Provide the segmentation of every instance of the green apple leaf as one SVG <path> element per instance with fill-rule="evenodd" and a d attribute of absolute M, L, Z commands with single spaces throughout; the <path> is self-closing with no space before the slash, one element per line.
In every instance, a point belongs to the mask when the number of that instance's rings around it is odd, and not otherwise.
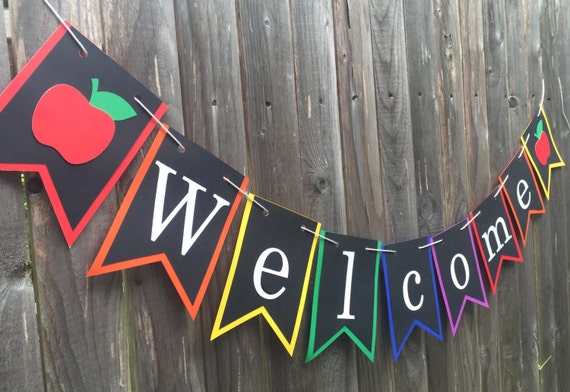
<path fill-rule="evenodd" d="M 109 114 L 114 121 L 122 121 L 136 116 L 137 114 L 133 108 L 125 99 L 118 95 L 107 91 L 98 91 L 99 79 L 93 77 L 92 82 L 92 90 L 91 97 L 89 101 L 91 105 Z"/>
<path fill-rule="evenodd" d="M 543 131 L 543 120 L 541 119 L 537 125 L 537 126 L 536 130 L 534 134 L 535 138 L 539 139 Z"/>

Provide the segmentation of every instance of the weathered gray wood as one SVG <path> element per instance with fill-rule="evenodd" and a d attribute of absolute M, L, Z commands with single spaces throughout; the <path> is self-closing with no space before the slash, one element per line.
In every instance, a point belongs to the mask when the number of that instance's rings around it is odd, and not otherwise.
<path fill-rule="evenodd" d="M 2 205 L 0 212 L 0 329 L 2 337 L 0 341 L 0 389 L 9 390 L 38 390 L 43 388 L 43 375 L 41 371 L 41 359 L 32 276 L 32 268 L 28 250 L 27 221 L 24 203 L 25 197 L 19 173 L 0 173 L 0 198 Z M 0 90 L 4 89 L 11 79 L 9 50 L 5 33 L 4 14 L 0 19 Z"/>
<path fill-rule="evenodd" d="M 293 54 L 295 69 L 295 79 L 302 179 L 302 192 L 303 204 L 294 208 L 322 222 L 324 230 L 346 233 L 345 199 L 342 175 L 342 162 L 338 106 L 332 6 L 328 0 L 308 2 L 301 0 L 291 0 L 290 5 L 292 31 L 295 44 Z M 309 364 L 305 364 L 310 316 L 309 305 L 305 309 L 299 341 L 292 359 L 287 356 L 281 348 L 270 351 L 272 358 L 277 358 L 271 370 L 272 390 L 282 389 L 284 385 L 297 390 L 317 389 L 328 390 L 335 388 L 351 391 L 357 388 L 355 353 L 353 344 L 334 344 Z M 295 373 L 297 386 L 289 381 Z"/>
<path fill-rule="evenodd" d="M 570 125 L 568 121 L 569 105 L 568 93 L 570 84 L 570 64 L 567 52 L 568 46 L 565 42 L 570 32 L 570 15 L 562 11 L 562 5 L 554 2 L 548 2 L 540 12 L 541 18 L 541 41 L 548 39 L 551 46 L 545 44 L 545 50 L 552 50 L 554 55 L 549 57 L 545 56 L 544 76 L 552 99 L 547 101 L 550 105 L 549 113 L 553 120 L 554 137 L 562 157 L 566 163 L 566 167 L 555 169 L 553 176 L 554 186 L 551 199 L 546 206 L 555 216 L 556 227 L 555 236 L 549 240 L 554 242 L 554 253 L 557 258 L 553 261 L 554 273 L 553 296 L 557 302 L 554 311 L 556 321 L 551 332 L 555 339 L 556 345 L 552 359 L 545 366 L 554 366 L 556 375 L 556 387 L 560 392 L 570 384 L 570 372 L 566 371 L 570 366 L 570 357 L 564 347 L 570 346 L 570 336 L 567 332 L 570 325 L 570 282 L 567 277 L 570 269 L 570 247 L 566 239 L 570 238 L 570 203 L 567 197 L 567 191 L 570 186 L 570 171 L 568 167 L 570 163 Z M 550 354 L 542 350 L 540 359 L 542 366 Z"/>
<path fill-rule="evenodd" d="M 202 346 L 193 344 L 196 338 L 203 340 L 199 324 L 192 321 L 161 264 L 151 265 L 122 273 L 125 296 L 125 326 L 129 344 L 129 365 L 130 379 L 133 390 L 203 390 L 205 383 L 201 364 Z M 176 34 L 173 2 L 120 1 L 102 9 L 103 22 L 105 27 L 104 46 L 111 57 L 170 106 L 163 120 L 179 132 L 183 132 L 182 106 L 177 51 Z M 119 184 L 121 194 L 125 192 L 138 166 L 136 161 Z"/>
<path fill-rule="evenodd" d="M 521 264 L 504 263 L 500 279 L 499 306 L 501 336 L 506 338 L 501 339 L 502 372 L 501 376 L 504 390 L 535 390 L 539 389 L 536 349 L 536 342 L 523 337 L 536 334 L 536 307 L 527 305 L 534 303 L 536 297 L 533 252 L 533 238 L 529 238 L 523 255 L 528 262 Z M 505 165 L 520 146 L 519 137 L 526 127 L 531 116 L 536 113 L 541 94 L 540 71 L 540 53 L 538 53 L 537 41 L 533 41 L 533 37 L 540 38 L 538 3 L 524 5 L 505 2 L 506 26 L 518 26 L 518 29 L 509 29 L 505 30 L 506 62 L 504 67 L 507 77 L 508 118 L 509 122 L 508 131 L 503 132 L 511 141 L 505 143 L 504 158 L 495 157 L 500 161 L 506 158 Z"/>
<path fill-rule="evenodd" d="M 483 197 L 492 192 L 498 183 L 497 176 L 507 161 L 509 147 L 505 147 L 505 143 L 510 146 L 512 142 L 504 133 L 508 127 L 506 90 L 505 49 L 505 15 L 503 2 L 483 2 L 482 8 L 483 14 L 485 52 L 487 103 L 488 143 L 490 175 L 489 189 Z M 502 390 L 500 339 L 500 320 L 498 310 L 498 294 L 493 294 L 489 288 L 487 294 L 490 309 L 479 311 L 480 348 L 483 353 L 481 368 L 481 382 L 483 389 L 489 389 Z"/>
<path fill-rule="evenodd" d="M 438 13 L 441 18 L 442 9 L 437 10 L 431 0 L 419 3 L 404 0 L 405 39 L 410 52 L 417 55 L 408 55 L 409 95 L 413 137 L 413 159 L 415 171 L 415 188 L 417 203 L 418 235 L 423 236 L 436 234 L 444 229 L 444 210 L 447 206 L 443 193 L 443 135 L 448 132 L 447 124 L 439 121 L 445 115 L 440 111 L 449 94 L 454 95 L 442 86 L 442 78 L 449 78 L 443 69 L 440 53 L 441 38 L 449 34 L 444 27 L 438 26 Z M 425 341 L 426 347 L 419 347 L 426 369 L 424 385 L 427 389 L 444 390 L 448 378 L 454 378 L 448 374 L 448 366 L 430 366 L 429 358 L 437 358 L 446 364 L 451 362 L 444 345 L 433 337 L 422 332 L 426 336 Z M 446 312 L 440 312 L 440 317 L 444 316 Z"/>
<path fill-rule="evenodd" d="M 338 94 L 346 201 L 347 233 L 367 238 L 384 240 L 386 236 L 381 176 L 378 133 L 377 128 L 370 18 L 370 7 L 367 0 L 348 1 L 336 0 L 333 4 Z M 381 384 L 385 390 L 393 390 L 393 377 L 385 377 L 393 372 L 393 361 L 383 360 L 391 355 L 384 302 L 379 298 L 379 319 L 376 344 L 373 363 L 357 350 L 358 382 L 360 391 L 373 390 Z"/>
<path fill-rule="evenodd" d="M 460 2 L 462 51 L 463 63 L 464 104 L 466 143 L 466 156 L 468 171 L 467 175 L 468 187 L 468 210 L 472 209 L 480 202 L 491 187 L 491 176 L 489 162 L 488 127 L 487 114 L 487 102 L 484 27 L 483 9 L 481 2 Z M 461 324 L 456 336 L 462 354 L 457 367 L 467 362 L 469 371 L 461 371 L 457 373 L 458 385 L 471 385 L 475 391 L 483 389 L 483 383 L 489 360 L 489 336 L 485 331 L 481 331 L 480 325 L 488 320 L 489 309 L 474 306 L 473 313 L 466 309 L 463 314 Z M 482 315 L 483 322 L 479 322 L 478 315 Z"/>
<path fill-rule="evenodd" d="M 570 178 L 567 166 L 561 169 L 554 169 L 552 173 L 552 184 L 550 200 L 545 201 L 547 212 L 534 228 L 536 243 L 535 257 L 537 269 L 538 355 L 537 366 L 541 365 L 540 376 L 540 383 L 543 390 L 564 391 L 570 381 L 570 376 L 566 370 L 570 364 L 569 356 L 563 353 L 570 343 L 570 338 L 567 332 L 570 318 L 570 305 L 568 272 L 569 260 L 569 203 L 566 196 Z M 547 2 L 540 11 L 541 42 L 543 55 L 541 64 L 543 69 L 546 87 L 545 106 L 556 143 L 563 158 L 567 164 L 570 156 L 568 113 L 568 57 L 565 53 L 568 49 L 563 35 L 570 33 L 570 20 L 567 14 L 561 10 L 560 5 L 553 2 Z"/>
<path fill-rule="evenodd" d="M 534 245 L 537 237 L 529 235 L 523 254 L 524 259 L 531 262 L 518 269 L 518 284 L 520 296 L 519 305 L 521 309 L 521 347 L 523 372 L 521 385 L 523 390 L 538 390 L 540 383 L 540 378 L 537 364 L 539 360 L 537 343 L 535 339 L 529 339 L 528 336 L 537 336 L 537 319 L 538 315 L 536 306 L 530 306 L 536 303 L 536 259 L 534 259 Z M 540 4 L 536 2 L 528 2 L 528 9 L 529 20 L 527 37 L 532 37 L 529 42 L 525 39 L 526 82 L 527 122 L 538 109 L 541 93 L 541 79 L 545 75 L 540 71 L 542 59 L 540 44 Z M 514 138 L 519 137 L 526 125 L 522 119 L 516 126 Z"/>
<path fill-rule="evenodd" d="M 87 280 L 85 275 L 114 213 L 113 209 L 108 202 L 104 204 L 71 250 L 67 247 L 44 191 L 29 195 L 31 234 L 33 241 L 31 250 L 38 307 L 39 332 L 43 356 L 42 360 L 46 390 L 126 390 L 128 379 L 126 368 L 125 342 L 123 338 L 120 281 L 117 277 L 106 277 L 94 282 Z M 57 21 L 46 7 L 29 7 L 29 3 L 12 1 L 10 5 L 13 25 L 13 43 L 16 66 L 18 70 L 57 27 Z M 102 28 L 97 13 L 89 15 L 97 21 L 88 26 L 81 17 L 74 24 L 87 35 Z M 65 18 L 69 18 L 70 9 L 62 3 L 54 4 Z M 98 4 L 91 2 L 90 6 L 97 10 Z"/>
<path fill-rule="evenodd" d="M 418 228 L 416 193 L 414 187 L 415 169 L 414 171 L 412 128 L 408 89 L 408 76 L 403 9 L 401 2 L 381 2 L 371 3 L 371 27 L 372 35 L 377 115 L 384 196 L 383 206 L 386 212 L 387 226 L 385 242 L 395 242 L 417 237 Z M 395 366 L 394 377 L 396 390 L 427 390 L 427 370 L 424 346 L 424 334 L 416 329 L 411 335 Z"/>
<path fill-rule="evenodd" d="M 241 34 L 240 44 L 245 122 L 248 144 L 248 172 L 250 179 L 250 189 L 261 196 L 269 198 L 278 203 L 298 211 L 304 204 L 302 192 L 302 170 L 299 121 L 298 117 L 295 86 L 295 66 L 293 56 L 293 46 L 294 38 L 291 24 L 290 5 L 288 1 L 276 2 L 262 2 L 247 0 L 238 2 L 238 27 Z M 261 319 L 257 323 L 253 320 L 240 328 L 249 328 L 260 333 L 255 337 L 261 340 L 250 345 L 254 352 L 268 367 L 249 371 L 259 371 L 259 377 L 263 383 L 256 384 L 254 390 L 281 390 L 285 388 L 298 389 L 301 384 L 298 375 L 290 374 L 286 382 L 279 376 L 279 384 L 272 379 L 274 372 L 285 372 L 292 361 L 266 322 Z"/>
<path fill-rule="evenodd" d="M 234 1 L 221 0 L 206 2 L 176 1 L 176 19 L 184 117 L 186 134 L 194 141 L 243 173 L 247 173 L 247 161 L 244 116 L 242 101 L 236 5 Z M 237 329 L 210 342 L 211 331 L 217 312 L 222 291 L 226 281 L 240 218 L 241 210 L 236 217 L 217 267 L 200 312 L 198 321 L 204 334 L 194 337 L 196 345 L 202 339 L 203 353 L 202 363 L 196 364 L 203 367 L 206 390 L 218 391 L 236 389 L 253 391 L 264 387 L 268 383 L 259 381 L 266 365 L 262 355 L 240 355 L 240 353 L 251 352 L 261 344 L 258 329 L 247 326 Z"/>
<path fill-rule="evenodd" d="M 542 74 L 546 82 L 546 109 L 563 158 L 570 159 L 569 125 L 562 110 L 570 114 L 570 74 L 567 38 L 570 33 L 570 17 L 560 2 L 504 2 L 336 0 L 302 1 L 214 0 L 117 1 L 111 5 L 95 0 L 51 1 L 54 7 L 171 107 L 163 120 L 250 177 L 250 190 L 323 222 L 323 229 L 391 242 L 433 234 L 463 218 L 497 185 L 497 177 L 519 145 L 518 136 L 539 104 Z M 570 206 L 564 195 L 570 183 L 569 168 L 556 169 L 546 215 L 534 217 L 522 264 L 505 262 L 496 296 L 489 291 L 490 310 L 467 303 L 456 337 L 452 337 L 443 311 L 444 343 L 421 331 L 414 332 L 396 364 L 393 360 L 382 283 L 375 363 L 370 363 L 348 339 L 341 339 L 310 363 L 305 365 L 309 303 L 294 356 L 290 358 L 264 319 L 252 320 L 210 342 L 211 329 L 227 275 L 240 216 L 235 221 L 197 319 L 191 320 L 160 264 L 87 279 L 85 275 L 142 157 L 144 151 L 123 176 L 115 195 L 110 196 L 71 250 L 66 246 L 44 192 L 29 195 L 29 243 L 19 173 L 1 173 L 0 264 L 0 389 L 19 390 L 294 390 L 544 390 L 563 391 L 570 382 L 568 249 Z M 42 3 L 11 0 L 14 57 L 10 59 L 0 31 L 0 88 L 8 83 L 12 69 L 18 71 L 56 27 L 56 19 Z"/>
<path fill-rule="evenodd" d="M 414 156 L 416 164 L 416 181 L 418 200 L 418 214 L 420 235 L 433 235 L 463 219 L 467 214 L 466 199 L 467 179 L 467 168 L 465 144 L 465 134 L 458 131 L 465 128 L 463 109 L 464 98 L 463 93 L 458 7 L 457 2 L 449 2 L 445 4 L 425 2 L 421 8 L 416 4 L 406 3 L 407 39 L 408 45 L 412 45 L 411 52 L 422 55 L 410 56 L 409 64 L 411 109 L 414 132 Z M 434 358 L 445 362 L 447 366 L 430 366 L 428 374 L 429 389 L 437 390 L 454 389 L 455 372 L 465 371 L 456 368 L 457 361 L 454 355 L 461 355 L 455 352 L 446 314 L 443 308 L 441 313 L 445 344 L 433 339 L 427 339 L 428 367 Z"/>

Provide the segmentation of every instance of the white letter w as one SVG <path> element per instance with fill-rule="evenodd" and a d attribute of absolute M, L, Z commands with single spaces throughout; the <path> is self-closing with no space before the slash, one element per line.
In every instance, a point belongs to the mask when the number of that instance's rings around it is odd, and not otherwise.
<path fill-rule="evenodd" d="M 215 194 L 213 196 L 216 200 L 216 205 L 195 233 L 192 233 L 194 213 L 196 205 L 196 199 L 198 190 L 205 193 L 206 189 L 183 175 L 182 179 L 188 183 L 188 192 L 164 220 L 164 207 L 168 177 L 169 174 L 176 175 L 176 171 L 159 161 L 155 162 L 159 169 L 153 215 L 151 238 L 153 242 L 157 240 L 160 235 L 182 208 L 186 205 L 182 244 L 181 255 L 184 257 L 189 250 L 221 208 L 228 206 L 230 203 L 226 200 Z"/>

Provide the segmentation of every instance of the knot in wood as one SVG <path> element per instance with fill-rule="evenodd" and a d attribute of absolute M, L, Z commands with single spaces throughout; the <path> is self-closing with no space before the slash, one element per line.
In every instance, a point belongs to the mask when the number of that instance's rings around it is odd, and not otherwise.
<path fill-rule="evenodd" d="M 313 188 L 316 194 L 323 194 L 327 192 L 329 188 L 329 181 L 326 177 L 320 176 L 316 177 L 313 181 Z"/>
<path fill-rule="evenodd" d="M 40 176 L 36 175 L 31 175 L 28 179 L 26 183 L 26 186 L 29 192 L 29 193 L 34 194 L 40 193 L 44 189 L 42 180 Z"/>

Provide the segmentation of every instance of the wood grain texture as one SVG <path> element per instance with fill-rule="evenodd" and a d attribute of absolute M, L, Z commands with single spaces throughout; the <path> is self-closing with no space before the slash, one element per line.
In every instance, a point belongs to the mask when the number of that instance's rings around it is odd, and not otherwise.
<path fill-rule="evenodd" d="M 538 335 L 538 358 L 541 369 L 539 373 L 541 389 L 545 390 L 562 391 L 567 388 L 570 377 L 565 369 L 570 365 L 568 356 L 563 354 L 564 348 L 570 341 L 567 328 L 570 312 L 569 281 L 568 277 L 569 253 L 568 241 L 561 238 L 569 238 L 569 202 L 565 198 L 569 184 L 569 175 L 567 167 L 560 169 L 554 169 L 552 173 L 552 184 L 550 200 L 546 201 L 547 213 L 534 227 L 535 242 L 540 249 L 535 249 L 537 287 Z M 570 153 L 570 125 L 567 118 L 568 108 L 568 58 L 559 50 L 567 50 L 563 43 L 564 37 L 570 30 L 570 20 L 567 14 L 561 11 L 560 4 L 548 2 L 539 10 L 541 33 L 540 38 L 543 54 L 541 63 L 546 86 L 545 105 L 555 141 L 567 166 Z"/>
<path fill-rule="evenodd" d="M 25 196 L 19 173 L 0 173 L 0 198 L 2 205 L 0 212 L 0 328 L 2 336 L 0 340 L 0 388 L 7 390 L 38 390 L 43 388 L 43 376 L 41 366 L 41 359 L 30 255 L 28 251 L 27 219 L 24 202 Z M 4 14 L 0 19 L 0 90 L 4 89 L 10 81 L 10 55 L 4 22 Z"/>
<path fill-rule="evenodd" d="M 247 173 L 247 161 L 246 138 L 242 95 L 236 3 L 232 1 L 223 0 L 210 2 L 176 1 L 177 33 L 182 92 L 186 134 L 194 141 L 243 173 Z M 210 342 L 211 331 L 227 276 L 239 225 L 240 211 L 236 217 L 216 270 L 200 312 L 199 321 L 203 335 L 193 337 L 197 345 L 202 339 L 203 357 L 198 365 L 203 367 L 206 390 L 227 390 L 238 389 L 255 391 L 263 387 L 267 382 L 260 382 L 267 366 L 260 351 L 261 346 L 258 328 L 246 325 Z"/>
<path fill-rule="evenodd" d="M 346 203 L 344 208 L 346 215 L 347 232 L 354 235 L 372 239 L 376 238 L 384 239 L 386 230 L 381 177 L 380 156 L 377 127 L 370 12 L 370 7 L 367 1 L 357 0 L 353 1 L 335 0 L 333 4 L 333 14 L 334 18 L 338 98 Z M 390 357 L 389 334 L 384 302 L 379 300 L 379 318 L 375 352 L 375 359 L 373 363 L 357 350 L 356 355 L 358 370 L 358 388 L 363 391 L 372 390 L 382 384 L 385 391 L 393 389 L 393 377 L 385 377 L 393 372 L 393 362 L 380 359 Z"/>
<path fill-rule="evenodd" d="M 419 231 L 421 235 L 433 235 L 456 223 L 467 215 L 467 171 L 465 133 L 457 131 L 465 128 L 462 102 L 464 101 L 458 3 L 450 2 L 425 2 L 423 8 L 411 3 L 405 3 L 407 41 L 413 52 L 422 54 L 410 59 L 410 100 L 412 104 L 412 121 L 414 132 L 414 157 L 416 165 L 416 187 L 418 202 Z M 464 371 L 457 368 L 457 357 L 462 355 L 453 349 L 458 340 L 447 339 L 444 343 L 430 337 L 426 341 L 428 369 L 428 384 L 430 389 L 438 390 L 453 389 L 456 373 Z M 446 336 L 451 333 L 442 307 L 442 326 Z M 431 366 L 435 358 L 445 362 L 447 366 Z"/>
<path fill-rule="evenodd" d="M 415 172 L 410 104 L 408 89 L 408 71 L 404 25 L 403 3 L 380 1 L 371 4 L 371 25 L 373 49 L 377 117 L 384 197 L 383 206 L 386 212 L 387 228 L 385 242 L 396 242 L 417 237 L 418 233 L 417 202 L 414 184 Z M 427 366 L 425 360 L 424 333 L 416 329 L 410 336 L 394 369 L 394 384 L 396 390 L 427 390 Z"/>
<path fill-rule="evenodd" d="M 292 35 L 294 40 L 293 55 L 295 68 L 296 108 L 298 119 L 302 182 L 301 186 L 302 204 L 294 209 L 319 221 L 330 231 L 346 234 L 345 198 L 342 171 L 342 164 L 334 39 L 334 22 L 331 3 L 327 0 L 307 2 L 303 0 L 291 0 L 290 5 Z M 305 365 L 310 317 L 310 306 L 306 305 L 298 342 L 293 358 L 288 358 L 281 347 L 270 351 L 271 356 L 277 359 L 271 369 L 272 390 L 329 390 L 336 388 L 352 391 L 357 389 L 355 350 L 353 344 L 333 344 L 313 361 Z M 293 374 L 297 375 L 295 385 L 290 382 Z"/>
<path fill-rule="evenodd" d="M 450 77 L 444 72 L 440 54 L 441 35 L 448 35 L 444 28 L 438 26 L 438 16 L 443 10 L 434 8 L 434 4 L 428 0 L 420 5 L 405 0 L 403 6 L 406 44 L 410 51 L 421 55 L 408 57 L 409 93 L 412 130 L 413 158 L 415 173 L 415 188 L 417 204 L 418 236 L 427 236 L 441 232 L 444 228 L 444 205 L 448 205 L 444 199 L 442 138 L 448 131 L 446 124 L 440 123 L 442 105 L 447 99 L 447 94 L 454 94 L 445 90 L 441 79 Z M 428 389 L 444 390 L 449 376 L 447 366 L 430 366 L 430 359 L 438 358 L 446 363 L 451 363 L 444 344 L 422 331 L 425 338 L 425 347 L 418 347 L 424 362 L 413 366 L 426 367 L 425 378 L 422 383 Z"/>
<path fill-rule="evenodd" d="M 534 303 L 536 296 L 533 252 L 534 244 L 533 238 L 528 239 L 526 249 L 523 249 L 524 264 L 505 263 L 501 278 L 501 290 L 498 294 L 501 335 L 510 339 L 501 339 L 502 371 L 502 381 L 504 390 L 535 390 L 539 388 L 538 379 L 537 354 L 536 341 L 523 337 L 536 334 L 536 323 L 537 317 L 536 308 L 528 305 Z M 518 139 L 538 109 L 541 93 L 541 77 L 540 52 L 537 38 L 540 34 L 539 16 L 539 3 L 529 3 L 524 7 L 506 2 L 505 7 L 506 26 L 520 26 L 516 29 L 507 29 L 505 33 L 507 86 L 509 132 L 504 133 L 512 140 L 505 144 L 507 163 L 521 145 Z"/>
<path fill-rule="evenodd" d="M 134 390 L 203 390 L 205 382 L 201 362 L 203 347 L 193 344 L 194 339 L 204 340 L 199 324 L 191 320 L 161 264 L 156 264 L 122 272 L 125 313 L 125 327 L 128 345 L 128 361 L 131 386 Z M 102 9 L 103 22 L 105 26 L 104 46 L 110 56 L 166 103 L 170 108 L 162 120 L 180 132 L 184 132 L 180 84 L 180 76 L 177 52 L 175 23 L 164 23 L 165 20 L 174 21 L 174 5 L 172 1 L 155 2 L 137 1 L 123 1 Z M 124 194 L 138 166 L 142 153 L 119 182 L 119 194 Z M 174 142 L 166 138 L 165 142 Z"/>
<path fill-rule="evenodd" d="M 89 281 L 85 275 L 114 213 L 113 203 L 105 202 L 71 250 L 67 247 L 44 192 L 28 195 L 30 213 L 31 249 L 34 277 L 34 285 L 38 309 L 39 331 L 42 353 L 43 374 L 46 390 L 95 390 L 126 389 L 128 380 L 125 364 L 125 346 L 123 337 L 120 280 L 115 277 L 106 277 L 96 282 Z M 56 18 L 43 7 L 39 11 L 28 6 L 27 2 L 10 2 L 13 27 L 12 39 L 17 69 L 21 67 L 53 31 L 57 25 Z M 101 31 L 101 22 L 92 24 L 91 30 L 82 25 L 83 20 L 79 19 L 75 23 L 88 37 L 91 31 Z M 64 18 L 68 18 L 70 9 L 62 4 L 56 4 Z M 98 5 L 91 1 L 90 6 L 97 10 Z"/>
<path fill-rule="evenodd" d="M 508 162 L 509 148 L 504 145 L 512 143 L 504 133 L 508 128 L 507 96 L 506 92 L 507 88 L 505 63 L 505 19 L 504 4 L 500 2 L 484 2 L 482 6 L 482 15 L 484 27 L 483 33 L 485 44 L 486 90 L 488 131 L 487 135 L 489 164 L 490 170 L 489 189 L 481 198 L 487 197 L 498 184 L 497 174 L 502 170 L 501 164 Z M 482 352 L 481 371 L 481 384 L 483 389 L 489 389 L 502 390 L 501 342 L 499 308 L 498 295 L 493 294 L 487 285 L 487 296 L 489 304 L 489 309 L 481 309 L 478 317 L 480 336 L 480 348 Z"/>
<path fill-rule="evenodd" d="M 554 55 L 547 64 L 545 78 L 549 83 L 552 98 L 550 111 L 555 119 L 555 136 L 558 147 L 566 164 L 565 168 L 557 169 L 554 177 L 555 185 L 556 204 L 550 207 L 551 211 L 558 211 L 555 253 L 556 257 L 555 266 L 556 270 L 553 296 L 558 300 L 555 312 L 556 320 L 554 335 L 557 340 L 556 350 L 554 355 L 557 379 L 557 387 L 561 392 L 570 382 L 570 373 L 564 370 L 570 368 L 570 357 L 565 354 L 564 347 L 570 344 L 569 326 L 570 322 L 570 280 L 567 275 L 570 268 L 570 245 L 561 238 L 570 238 L 570 204 L 565 196 L 570 185 L 570 173 L 568 169 L 570 162 L 570 126 L 567 115 L 569 106 L 568 93 L 570 65 L 568 56 L 564 53 L 567 47 L 564 42 L 570 31 L 570 16 L 566 13 L 562 12 L 561 5 L 554 2 L 548 2 L 546 7 L 541 10 L 541 25 L 546 24 L 546 30 L 551 32 Z M 544 358 L 541 353 L 541 365 L 548 357 Z"/>
<path fill-rule="evenodd" d="M 247 139 L 248 173 L 250 180 L 250 188 L 253 192 L 294 210 L 303 213 L 304 200 L 302 192 L 303 173 L 301 155 L 299 116 L 297 110 L 295 68 L 290 2 L 259 2 L 252 0 L 240 0 L 237 5 L 240 53 L 242 70 L 242 81 L 245 124 Z M 245 342 L 249 339 L 259 339 L 249 343 L 249 353 L 263 364 L 255 368 L 247 368 L 247 372 L 255 372 L 263 383 L 257 383 L 253 380 L 253 390 L 302 390 L 302 378 L 291 369 L 298 369 L 301 354 L 297 351 L 295 360 L 291 359 L 264 318 L 260 318 L 244 324 Z M 236 335 L 236 330 L 227 333 Z"/>
<path fill-rule="evenodd" d="M 539 105 L 542 77 L 546 84 L 545 106 L 562 158 L 570 161 L 570 98 L 570 59 L 567 38 L 570 34 L 570 15 L 559 0 L 469 2 L 454 0 L 286 0 L 166 0 L 150 1 L 50 0 L 54 7 L 86 36 L 170 106 L 164 121 L 250 178 L 249 190 L 324 223 L 323 229 L 390 243 L 435 234 L 467 216 L 497 184 L 497 177 L 520 144 L 518 137 Z M 468 303 L 454 338 L 443 311 L 444 343 L 416 328 L 397 362 L 393 362 L 384 285 L 380 286 L 376 359 L 371 363 L 349 339 L 341 338 L 310 363 L 305 364 L 310 308 L 307 304 L 295 353 L 291 359 L 264 319 L 258 317 L 210 342 L 211 330 L 228 273 L 243 203 L 236 217 L 196 321 L 191 320 L 161 264 L 85 279 L 85 274 L 145 153 L 143 149 L 73 247 L 68 249 L 44 191 L 32 194 L 22 187 L 20 173 L 0 173 L 0 390 L 148 391 L 179 390 L 204 391 L 428 391 L 564 391 L 570 383 L 570 285 L 568 168 L 554 169 L 551 196 L 544 215 L 533 217 L 523 263 L 504 263 L 497 294 L 488 293 L 490 310 Z M 58 25 L 48 7 L 22 0 L 10 0 L 12 35 L 9 47 L 0 21 L 0 90 L 14 76 Z"/>

